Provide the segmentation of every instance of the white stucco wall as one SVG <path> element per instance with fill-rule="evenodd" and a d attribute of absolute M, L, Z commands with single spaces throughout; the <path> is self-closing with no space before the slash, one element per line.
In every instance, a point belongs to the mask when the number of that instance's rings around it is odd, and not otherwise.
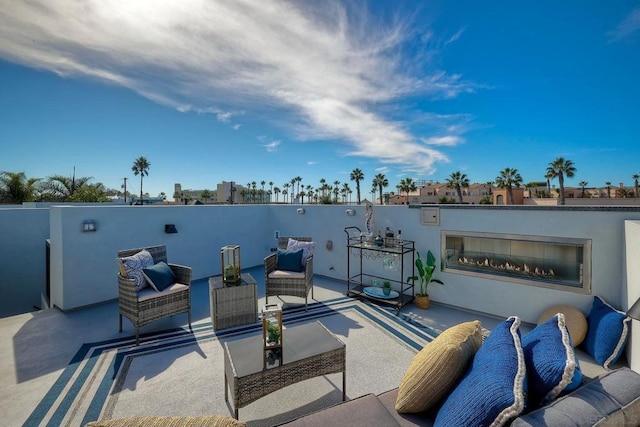
<path fill-rule="evenodd" d="M 260 265 L 271 247 L 275 247 L 274 230 L 284 235 L 310 235 L 318 243 L 314 264 L 315 273 L 346 280 L 346 237 L 344 227 L 354 225 L 364 229 L 364 206 L 304 205 L 305 214 L 297 214 L 298 205 L 229 205 L 223 206 L 77 206 L 53 207 L 49 210 L 23 209 L 0 210 L 0 224 L 9 238 L 0 240 L 0 253 L 15 260 L 12 265 L 2 265 L 0 289 L 5 296 L 10 286 L 43 289 L 45 281 L 44 239 L 51 237 L 52 303 L 63 309 L 73 309 L 117 298 L 116 253 L 119 249 L 166 244 L 170 261 L 192 266 L 194 280 L 220 274 L 219 249 L 226 244 L 241 245 L 242 264 L 246 267 Z M 440 226 L 429 226 L 420 224 L 420 208 L 403 206 L 375 206 L 375 230 L 389 226 L 395 231 L 401 229 L 405 240 L 415 240 L 417 249 L 424 254 L 428 248 L 440 259 L 440 230 L 449 230 L 573 237 L 592 239 L 593 262 L 592 293 L 600 295 L 616 307 L 626 308 L 628 293 L 625 282 L 629 280 L 629 271 L 625 267 L 625 220 L 630 220 L 634 228 L 640 220 L 640 209 L 588 209 L 485 207 L 483 206 L 440 206 Z M 588 314 L 592 296 L 437 271 L 436 276 L 446 282 L 445 286 L 431 285 L 429 292 L 435 301 L 501 316 L 518 315 L 526 322 L 535 322 L 540 312 L 552 304 L 573 304 Z M 82 233 L 82 221 L 92 219 L 97 223 L 97 232 Z M 165 223 L 175 223 L 179 234 L 164 234 Z M 355 209 L 356 216 L 344 215 L 347 208 Z M 333 241 L 333 250 L 326 249 L 327 241 Z M 373 266 L 382 271 L 381 262 Z"/>
<path fill-rule="evenodd" d="M 640 297 L 640 221 L 625 221 L 626 265 L 626 301 L 622 308 L 627 309 Z M 631 336 L 626 350 L 631 369 L 640 373 L 640 321 L 636 320 L 631 320 Z"/>
<path fill-rule="evenodd" d="M 25 209 L 17 205 L 12 208 L 0 208 L 0 316 L 8 316 L 34 310 L 34 306 L 41 307 L 41 294 L 45 293 L 46 281 L 46 245 L 45 241 L 49 236 L 49 209 Z"/>

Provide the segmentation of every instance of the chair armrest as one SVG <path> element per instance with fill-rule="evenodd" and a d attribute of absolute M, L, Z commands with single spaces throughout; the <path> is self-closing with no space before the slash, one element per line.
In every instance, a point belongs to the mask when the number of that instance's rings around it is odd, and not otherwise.
<path fill-rule="evenodd" d="M 192 268 L 187 266 L 169 263 L 168 265 L 176 277 L 176 282 L 190 286 L 191 284 L 192 272 Z"/>
<path fill-rule="evenodd" d="M 119 295 L 128 297 L 131 300 L 137 300 L 137 290 L 136 285 L 134 280 L 132 279 L 125 278 L 118 273 L 118 283 Z"/>
<path fill-rule="evenodd" d="M 312 277 L 313 275 L 313 256 L 309 256 L 311 257 L 308 257 L 305 265 L 305 277 L 308 278 Z"/>
<path fill-rule="evenodd" d="M 264 265 L 265 275 L 267 275 L 273 271 L 275 271 L 277 266 L 277 253 L 274 253 L 264 258 Z"/>

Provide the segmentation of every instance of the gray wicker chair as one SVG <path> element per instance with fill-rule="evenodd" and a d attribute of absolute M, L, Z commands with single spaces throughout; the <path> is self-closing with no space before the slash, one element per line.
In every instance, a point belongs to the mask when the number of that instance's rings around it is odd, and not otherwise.
<path fill-rule="evenodd" d="M 300 274 L 279 274 L 277 268 L 277 253 L 272 253 L 264 259 L 266 298 L 267 305 L 269 296 L 287 295 L 305 298 L 305 310 L 307 310 L 308 295 L 310 290 L 313 300 L 313 257 L 308 257 L 305 267 L 304 272 Z M 291 238 L 300 241 L 310 242 L 313 240 L 309 237 L 298 237 L 280 236 L 278 240 L 278 249 L 287 250 L 288 239 Z"/>
<path fill-rule="evenodd" d="M 119 331 L 122 332 L 122 320 L 123 316 L 129 319 L 136 330 L 136 345 L 139 345 L 139 328 L 156 320 L 180 313 L 188 313 L 188 326 L 191 330 L 191 306 L 190 297 L 192 269 L 189 267 L 168 263 L 165 245 L 156 246 L 118 251 L 117 256 L 121 258 L 133 255 L 145 249 L 152 255 L 155 264 L 163 260 L 168 264 L 176 277 L 176 283 L 186 286 L 176 290 L 173 286 L 162 291 L 140 298 L 136 289 L 135 281 L 125 278 L 118 272 L 119 295 Z"/>

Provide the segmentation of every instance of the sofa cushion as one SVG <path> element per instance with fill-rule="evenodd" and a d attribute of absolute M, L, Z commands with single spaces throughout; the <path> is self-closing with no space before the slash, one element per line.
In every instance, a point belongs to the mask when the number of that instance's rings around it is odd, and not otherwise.
<path fill-rule="evenodd" d="M 512 423 L 512 427 L 539 426 L 580 426 L 587 425 L 636 426 L 640 425 L 640 375 L 628 368 L 620 368 L 593 379 L 567 395 L 557 399 L 546 406 L 518 418 Z"/>
<path fill-rule="evenodd" d="M 162 261 L 148 268 L 143 268 L 143 275 L 152 288 L 159 292 L 164 290 L 175 282 L 176 278 L 170 267 L 163 261 Z"/>
<path fill-rule="evenodd" d="M 558 313 L 564 314 L 565 320 L 565 324 L 570 334 L 572 346 L 576 347 L 583 342 L 587 332 L 588 326 L 586 318 L 582 312 L 575 307 L 567 305 L 554 305 L 545 310 L 539 317 L 537 322 L 538 326 L 554 316 Z"/>
<path fill-rule="evenodd" d="M 460 324 L 449 328 L 443 332 L 431 342 L 426 344 L 423 349 L 414 356 L 400 384 L 395 408 L 398 413 L 414 413 L 426 411 L 442 399 L 453 389 L 467 369 L 476 352 L 482 343 L 481 326 L 479 320 Z"/>
<path fill-rule="evenodd" d="M 148 268 L 154 265 L 154 261 L 152 255 L 147 250 L 143 250 L 131 256 L 119 258 L 119 260 L 123 266 L 126 273 L 125 277 L 134 281 L 138 292 L 148 285 L 144 276 L 143 271 L 144 268 Z"/>
<path fill-rule="evenodd" d="M 615 363 L 622 353 L 627 340 L 630 318 L 623 312 L 617 310 L 607 303 L 600 296 L 595 296 L 591 310 L 587 319 L 588 323 L 588 331 L 585 339 L 583 343 L 583 347 L 599 364 L 608 369 L 611 364 Z"/>
<path fill-rule="evenodd" d="M 496 326 L 477 352 L 469 369 L 457 387 L 451 392 L 438 412 L 434 426 L 469 426 L 504 425 L 521 413 L 524 408 L 525 398 L 524 388 L 526 369 L 519 331 L 520 318 L 513 316 Z"/>
<path fill-rule="evenodd" d="M 297 250 L 278 250 L 277 255 L 277 264 L 276 268 L 279 270 L 288 271 L 299 272 L 303 271 L 302 262 L 301 263 L 303 251 L 301 248 Z"/>
<path fill-rule="evenodd" d="M 283 424 L 290 427 L 296 426 L 313 427 L 344 426 L 390 427 L 399 425 L 381 403 L 376 396 L 372 394 L 368 394 L 359 398 L 324 409 Z"/>
<path fill-rule="evenodd" d="M 527 402 L 528 408 L 536 408 L 553 400 L 564 390 L 572 390 L 578 387 L 582 381 L 582 375 L 578 366 L 575 355 L 565 323 L 564 313 L 557 313 L 556 315 L 536 327 L 522 338 L 522 344 L 527 370 L 527 385 L 528 389 Z"/>

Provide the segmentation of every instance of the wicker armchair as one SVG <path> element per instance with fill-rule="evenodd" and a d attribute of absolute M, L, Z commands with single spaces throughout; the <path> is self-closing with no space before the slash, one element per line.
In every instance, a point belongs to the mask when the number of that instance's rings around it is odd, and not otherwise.
<path fill-rule="evenodd" d="M 122 332 L 122 320 L 123 316 L 129 319 L 136 330 L 136 345 L 139 345 L 139 328 L 156 320 L 180 313 L 188 313 L 189 328 L 191 329 L 191 308 L 190 297 L 192 269 L 189 267 L 173 264 L 167 262 L 166 245 L 157 246 L 117 251 L 117 257 L 121 258 L 133 255 L 145 249 L 151 254 L 155 263 L 163 261 L 169 265 L 176 278 L 177 282 L 160 292 L 157 292 L 151 288 L 146 288 L 138 292 L 134 281 L 123 277 L 119 271 L 118 275 L 119 295 L 119 331 Z"/>
<path fill-rule="evenodd" d="M 310 290 L 313 300 L 313 256 L 307 259 L 304 271 L 299 273 L 277 270 L 277 253 L 272 253 L 264 259 L 266 298 L 267 305 L 269 296 L 287 295 L 292 296 L 301 297 L 305 299 L 305 310 L 307 310 L 308 295 Z M 291 238 L 299 241 L 312 242 L 310 237 L 287 237 L 280 236 L 278 240 L 278 249 L 287 250 L 288 239 Z"/>

